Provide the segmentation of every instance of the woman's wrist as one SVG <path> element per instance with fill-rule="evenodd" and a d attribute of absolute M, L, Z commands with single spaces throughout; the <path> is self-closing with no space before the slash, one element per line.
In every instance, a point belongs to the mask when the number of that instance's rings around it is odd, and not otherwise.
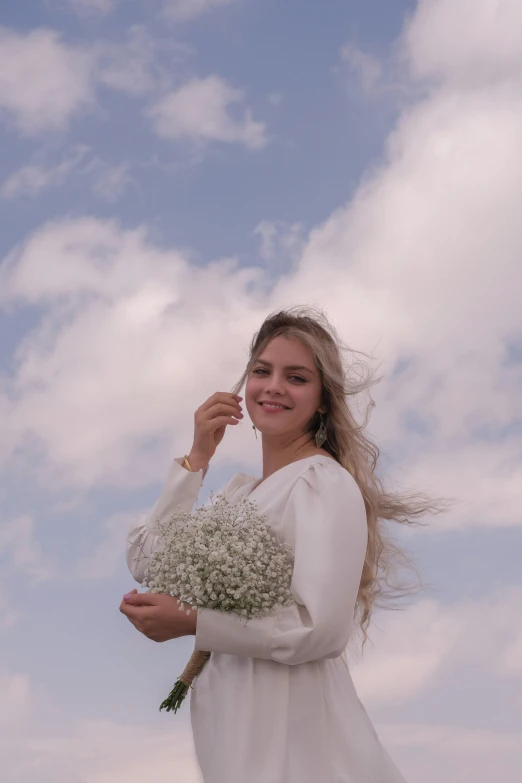
<path fill-rule="evenodd" d="M 209 465 L 209 461 L 206 457 L 199 455 L 196 453 L 190 452 L 188 455 L 188 460 L 193 472 L 196 472 L 200 470 L 206 471 Z"/>

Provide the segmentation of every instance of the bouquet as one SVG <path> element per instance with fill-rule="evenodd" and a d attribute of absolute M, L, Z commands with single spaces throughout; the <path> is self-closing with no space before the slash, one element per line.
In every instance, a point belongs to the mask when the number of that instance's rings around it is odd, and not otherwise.
<path fill-rule="evenodd" d="M 239 620 L 266 616 L 280 608 L 295 603 L 290 590 L 293 569 L 293 554 L 291 548 L 277 539 L 265 516 L 260 515 L 254 503 L 245 498 L 234 505 L 221 496 L 216 500 L 211 492 L 211 505 L 201 507 L 194 512 L 177 511 L 155 524 L 155 531 L 161 538 L 161 547 L 149 557 L 143 584 L 150 592 L 169 594 L 178 598 L 178 607 L 183 611 L 183 602 L 192 605 L 187 614 L 199 607 L 237 614 Z M 194 650 L 187 666 L 176 682 L 168 697 L 162 702 L 160 709 L 177 711 L 196 677 L 202 670 L 211 653 Z"/>

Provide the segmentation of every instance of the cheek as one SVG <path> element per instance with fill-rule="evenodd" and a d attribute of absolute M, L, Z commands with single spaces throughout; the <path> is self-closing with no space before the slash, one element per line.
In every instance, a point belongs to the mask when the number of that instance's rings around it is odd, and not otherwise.
<path fill-rule="evenodd" d="M 244 400 L 240 404 L 245 408 L 250 417 L 257 414 L 259 410 L 258 400 L 262 398 L 266 383 L 266 379 L 265 376 L 254 376 L 245 383 L 244 394 Z"/>
<path fill-rule="evenodd" d="M 257 379 L 249 379 L 246 384 L 244 390 L 244 400 L 240 404 L 244 407 L 246 407 L 248 412 L 251 413 L 251 411 L 257 407 L 257 402 L 256 402 L 259 397 L 260 393 L 259 382 L 255 383 Z"/>

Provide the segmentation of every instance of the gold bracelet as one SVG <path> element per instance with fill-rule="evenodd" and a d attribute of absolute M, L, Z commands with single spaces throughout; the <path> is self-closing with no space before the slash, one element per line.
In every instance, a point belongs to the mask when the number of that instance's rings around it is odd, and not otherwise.
<path fill-rule="evenodd" d="M 183 464 L 186 464 L 188 468 L 191 472 L 194 472 L 190 465 L 187 455 L 185 455 Z M 207 465 L 207 466 L 203 473 L 203 479 L 204 479 L 209 468 L 209 465 Z"/>

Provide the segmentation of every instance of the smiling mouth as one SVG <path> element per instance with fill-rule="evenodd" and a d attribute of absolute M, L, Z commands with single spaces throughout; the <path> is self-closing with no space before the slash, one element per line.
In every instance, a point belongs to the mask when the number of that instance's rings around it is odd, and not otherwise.
<path fill-rule="evenodd" d="M 285 410 L 289 410 L 290 409 L 286 406 L 275 404 L 265 403 L 261 402 L 258 404 L 262 407 L 273 408 Z"/>

